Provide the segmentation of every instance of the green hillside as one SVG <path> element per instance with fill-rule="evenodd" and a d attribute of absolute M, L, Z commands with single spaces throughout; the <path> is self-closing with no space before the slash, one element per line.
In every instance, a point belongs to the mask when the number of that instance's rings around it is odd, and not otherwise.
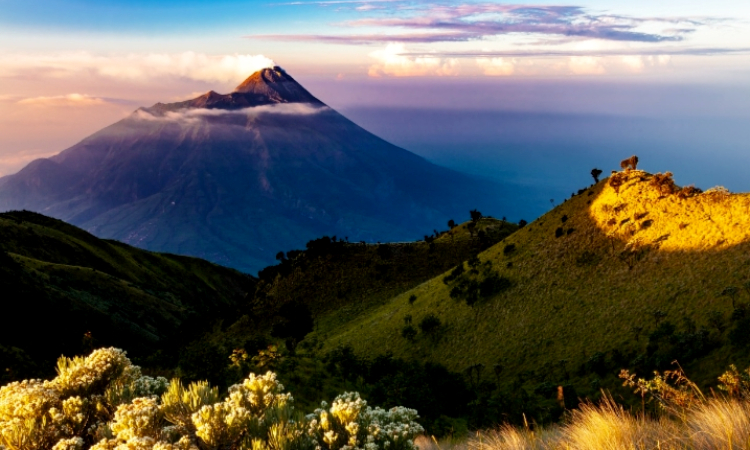
<path fill-rule="evenodd" d="M 472 260 L 391 299 L 373 311 L 335 329 L 311 334 L 308 340 L 324 341 L 324 352 L 343 346 L 352 347 L 357 355 L 369 356 L 391 351 L 395 356 L 442 363 L 452 371 L 465 373 L 470 379 L 493 381 L 501 386 L 521 388 L 554 398 L 557 385 L 566 385 L 579 395 L 595 395 L 600 387 L 618 387 L 616 375 L 625 366 L 643 374 L 655 368 L 667 368 L 678 359 L 698 381 L 711 381 L 731 363 L 746 366 L 749 323 L 746 314 L 750 292 L 750 194 L 730 194 L 721 188 L 702 193 L 692 189 L 678 189 L 668 176 L 632 171 L 619 173 L 583 191 Z M 418 333 L 412 337 L 403 331 L 410 326 Z"/>
<path fill-rule="evenodd" d="M 101 240 L 71 225 L 32 212 L 8 212 L 0 215 L 0 296 L 4 313 L 0 336 L 0 365 L 4 370 L 2 377 L 14 379 L 38 374 L 37 370 L 48 370 L 61 354 L 80 354 L 100 345 L 114 345 L 126 348 L 136 357 L 151 354 L 155 351 L 176 348 L 186 339 L 195 338 L 216 320 L 237 317 L 254 291 L 256 280 L 250 276 L 194 258 L 148 252 L 113 241 Z"/>
<path fill-rule="evenodd" d="M 514 232 L 519 227 L 503 220 L 476 217 L 475 221 L 426 236 L 425 241 L 368 245 L 323 237 L 308 243 L 306 250 L 286 252 L 279 265 L 262 270 L 258 279 L 198 259 L 143 251 L 115 241 L 102 240 L 61 221 L 30 212 L 11 212 L 0 215 L 0 291 L 8 319 L 0 331 L 0 363 L 5 381 L 48 375 L 53 361 L 62 354 L 83 354 L 98 346 L 112 345 L 124 348 L 149 373 L 193 379 L 208 379 L 220 386 L 227 386 L 242 376 L 229 358 L 238 350 L 252 357 L 269 345 L 277 345 L 287 365 L 281 368 L 283 378 L 293 386 L 298 377 L 315 373 L 332 392 L 340 386 L 320 364 L 321 357 L 310 347 L 295 350 L 296 344 L 308 331 L 334 328 L 370 311 L 374 307 L 473 256 Z M 300 401 L 312 405 L 321 400 L 321 392 L 301 387 Z M 265 371 L 265 365 L 252 363 L 242 370 Z"/>
<path fill-rule="evenodd" d="M 435 232 L 422 241 L 403 243 L 364 244 L 324 237 L 308 242 L 305 250 L 293 250 L 280 255 L 280 263 L 260 271 L 254 298 L 244 315 L 184 346 L 179 364 L 180 375 L 192 379 L 207 378 L 218 384 L 228 384 L 239 375 L 228 364 L 230 355 L 238 351 L 250 358 L 274 344 L 279 351 L 273 354 L 287 361 L 288 367 L 280 368 L 284 382 L 299 392 L 297 400 L 313 404 L 321 399 L 320 392 L 303 385 L 299 376 L 308 377 L 312 371 L 335 393 L 338 385 L 328 386 L 332 373 L 321 369 L 320 362 L 326 357 L 310 339 L 299 349 L 297 343 L 312 330 L 325 333 L 368 313 L 393 297 L 430 279 L 498 242 L 518 229 L 516 224 L 487 217 L 477 217 L 475 221 L 456 226 L 447 231 Z M 262 365 L 251 364 L 247 370 L 265 370 Z M 307 361 L 307 367 L 296 367 L 302 361 Z"/>
<path fill-rule="evenodd" d="M 273 304 L 303 303 L 309 307 L 317 322 L 318 329 L 326 329 L 351 320 L 372 308 L 468 259 L 503 239 L 518 229 L 516 224 L 488 217 L 478 217 L 475 221 L 458 225 L 448 231 L 436 231 L 424 241 L 399 243 L 386 243 L 374 245 L 336 241 L 323 238 L 308 243 L 306 252 L 295 251 L 289 252 L 279 265 L 270 267 L 260 272 L 258 299 L 266 299 L 266 310 Z"/>

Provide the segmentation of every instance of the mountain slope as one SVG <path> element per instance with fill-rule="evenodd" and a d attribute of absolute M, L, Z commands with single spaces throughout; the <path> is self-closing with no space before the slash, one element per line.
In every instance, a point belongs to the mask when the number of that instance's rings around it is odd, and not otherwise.
<path fill-rule="evenodd" d="M 32 366 L 44 368 L 62 354 L 78 354 L 94 345 L 114 345 L 126 348 L 136 356 L 148 355 L 156 350 L 169 348 L 206 330 L 216 320 L 235 317 L 244 309 L 254 293 L 256 280 L 242 273 L 193 258 L 147 252 L 113 241 L 104 241 L 66 223 L 30 212 L 0 213 L 0 290 L 5 319 L 0 330 L 0 364 L 3 369 L 24 367 L 18 362 L 28 358 Z"/>
<path fill-rule="evenodd" d="M 141 108 L 127 118 L 96 133 L 52 158 L 34 161 L 17 174 L 0 179 L 0 210 L 29 209 L 64 220 L 102 237 L 117 239 L 143 248 L 197 256 L 246 271 L 255 271 L 270 263 L 278 250 L 295 247 L 322 235 L 348 236 L 352 241 L 393 241 L 418 239 L 421 232 L 476 207 L 509 216 L 518 215 L 505 201 L 499 187 L 434 165 L 371 134 L 324 105 L 278 67 L 253 74 L 232 93 L 224 95 L 211 92 L 190 101 Z"/>
<path fill-rule="evenodd" d="M 480 255 L 479 261 L 442 275 L 396 297 L 370 314 L 327 333 L 326 348 L 348 345 L 364 356 L 390 351 L 399 356 L 440 362 L 457 371 L 483 371 L 483 376 L 506 385 L 566 384 L 576 379 L 579 393 L 596 393 L 601 379 L 610 379 L 608 386 L 617 386 L 616 373 L 626 366 L 643 373 L 656 368 L 668 368 L 675 359 L 692 368 L 698 380 L 709 380 L 731 364 L 746 365 L 750 273 L 750 194 L 730 194 L 720 189 L 700 194 L 688 190 L 678 191 L 669 178 L 634 170 L 612 176 L 623 184 L 616 190 L 607 179 L 585 190 Z M 434 333 L 420 333 L 413 342 L 401 337 L 407 315 L 415 324 L 431 313 L 443 323 Z M 420 299 L 411 306 L 408 300 L 413 294 Z"/>

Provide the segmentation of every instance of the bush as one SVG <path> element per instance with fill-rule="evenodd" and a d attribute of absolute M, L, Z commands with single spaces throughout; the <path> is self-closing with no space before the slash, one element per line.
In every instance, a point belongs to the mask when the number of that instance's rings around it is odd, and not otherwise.
<path fill-rule="evenodd" d="M 442 325 L 441 320 L 435 315 L 430 313 L 423 317 L 419 324 L 419 327 L 423 333 L 428 334 L 432 334 L 436 332 Z"/>
<path fill-rule="evenodd" d="M 444 283 L 447 284 L 451 282 L 461 276 L 464 272 L 465 271 L 463 263 L 460 263 L 453 269 L 449 275 L 443 278 Z"/>
<path fill-rule="evenodd" d="M 402 328 L 401 335 L 401 336 L 409 341 L 413 341 L 415 338 L 417 334 L 417 330 L 411 325 L 406 325 Z"/>
<path fill-rule="evenodd" d="M 507 278 L 494 273 L 489 276 L 479 283 L 479 293 L 483 298 L 487 298 L 504 291 L 512 287 L 512 282 Z"/>
<path fill-rule="evenodd" d="M 417 296 L 413 294 L 408 299 L 410 305 L 413 305 L 416 300 L 417 300 Z"/>
<path fill-rule="evenodd" d="M 564 235 L 564 232 L 562 227 L 558 227 L 555 231 L 555 237 L 558 238 Z"/>
<path fill-rule="evenodd" d="M 663 174 L 659 173 L 653 175 L 650 181 L 650 185 L 658 190 L 660 194 L 664 196 L 672 194 L 678 191 L 678 189 L 672 178 L 673 174 L 671 172 L 667 172 Z"/>
<path fill-rule="evenodd" d="M 262 450 L 337 450 L 347 445 L 369 449 L 416 450 L 412 439 L 424 430 L 416 421 L 418 417 L 416 410 L 398 407 L 388 410 L 369 407 L 356 392 L 346 393 L 335 398 L 330 407 L 324 402 L 313 414 L 298 419 L 294 411 L 293 400 L 271 371 L 259 377 L 251 373 L 242 383 L 231 386 L 227 395 L 222 401 L 217 390 L 204 382 L 196 382 L 184 387 L 179 380 L 144 377 L 120 349 L 97 349 L 89 357 L 61 358 L 58 365 L 59 375 L 51 381 L 33 380 L 12 383 L 0 388 L 0 447 L 16 450 L 81 450 L 148 449 L 171 450 Z"/>
<path fill-rule="evenodd" d="M 516 248 L 515 244 L 508 244 L 504 247 L 503 251 L 504 255 L 508 255 L 512 253 L 516 250 Z"/>

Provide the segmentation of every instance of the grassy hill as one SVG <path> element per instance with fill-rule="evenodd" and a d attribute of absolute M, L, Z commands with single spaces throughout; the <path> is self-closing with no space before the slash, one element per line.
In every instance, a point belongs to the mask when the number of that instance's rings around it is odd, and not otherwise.
<path fill-rule="evenodd" d="M 39 374 L 36 370 L 48 370 L 62 353 L 71 355 L 89 351 L 95 346 L 114 345 L 127 349 L 134 356 L 148 355 L 159 349 L 177 348 L 183 340 L 196 337 L 216 320 L 237 317 L 255 290 L 256 278 L 194 258 L 143 251 L 115 241 L 102 240 L 61 221 L 30 212 L 0 213 L 0 289 L 4 320 L 0 332 L 0 366 L 5 370 L 1 376 L 11 379 Z"/>
<path fill-rule="evenodd" d="M 472 257 L 516 231 L 519 227 L 513 223 L 488 217 L 482 217 L 474 221 L 458 225 L 447 231 L 435 232 L 425 240 L 416 242 L 370 244 L 333 241 L 323 238 L 308 243 L 307 250 L 289 252 L 280 265 L 261 270 L 258 297 L 267 299 L 266 310 L 270 304 L 303 303 L 309 307 L 317 322 L 317 329 L 328 329 L 349 321 L 374 307 Z"/>
<path fill-rule="evenodd" d="M 595 395 L 600 387 L 619 386 L 616 375 L 625 366 L 644 374 L 650 370 L 670 367 L 671 361 L 680 360 L 697 381 L 710 382 L 731 363 L 747 366 L 748 322 L 750 291 L 750 194 L 730 194 L 721 188 L 702 193 L 692 189 L 678 189 L 668 176 L 632 171 L 620 173 L 584 190 L 519 231 L 479 255 L 478 259 L 461 265 L 389 300 L 368 313 L 336 328 L 312 334 L 308 339 L 324 341 L 324 351 L 350 345 L 359 356 L 392 352 L 395 356 L 442 363 L 476 381 L 490 380 L 501 386 L 521 388 L 554 398 L 557 384 L 568 386 L 579 395 Z M 404 329 L 410 326 L 418 333 L 405 338 Z"/>
<path fill-rule="evenodd" d="M 502 220 L 484 217 L 429 236 L 424 241 L 376 244 L 352 243 L 334 238 L 324 237 L 308 242 L 305 250 L 292 250 L 280 256 L 280 263 L 260 271 L 257 288 L 246 312 L 242 317 L 221 327 L 186 345 L 184 353 L 189 354 L 181 362 L 182 375 L 194 379 L 208 378 L 217 383 L 226 383 L 225 379 L 238 376 L 227 367 L 228 358 L 236 350 L 244 350 L 250 357 L 274 343 L 288 356 L 319 360 L 324 356 L 316 353 L 317 345 L 308 339 L 302 349 L 296 349 L 297 342 L 314 329 L 322 334 L 367 314 L 394 296 L 410 289 L 484 250 L 517 230 L 518 225 Z M 298 386 L 298 390 L 304 394 L 305 386 Z"/>

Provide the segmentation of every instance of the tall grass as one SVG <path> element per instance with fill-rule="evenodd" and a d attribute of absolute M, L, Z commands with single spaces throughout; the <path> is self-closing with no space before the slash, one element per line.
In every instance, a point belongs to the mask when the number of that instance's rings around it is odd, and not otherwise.
<path fill-rule="evenodd" d="M 506 425 L 494 430 L 480 433 L 468 441 L 468 450 L 731 450 L 750 449 L 750 401 L 730 398 L 712 398 L 692 406 L 684 414 L 655 417 L 625 411 L 608 396 L 598 404 L 583 404 L 580 409 L 571 411 L 567 421 L 563 424 L 542 429 L 518 428 Z"/>

